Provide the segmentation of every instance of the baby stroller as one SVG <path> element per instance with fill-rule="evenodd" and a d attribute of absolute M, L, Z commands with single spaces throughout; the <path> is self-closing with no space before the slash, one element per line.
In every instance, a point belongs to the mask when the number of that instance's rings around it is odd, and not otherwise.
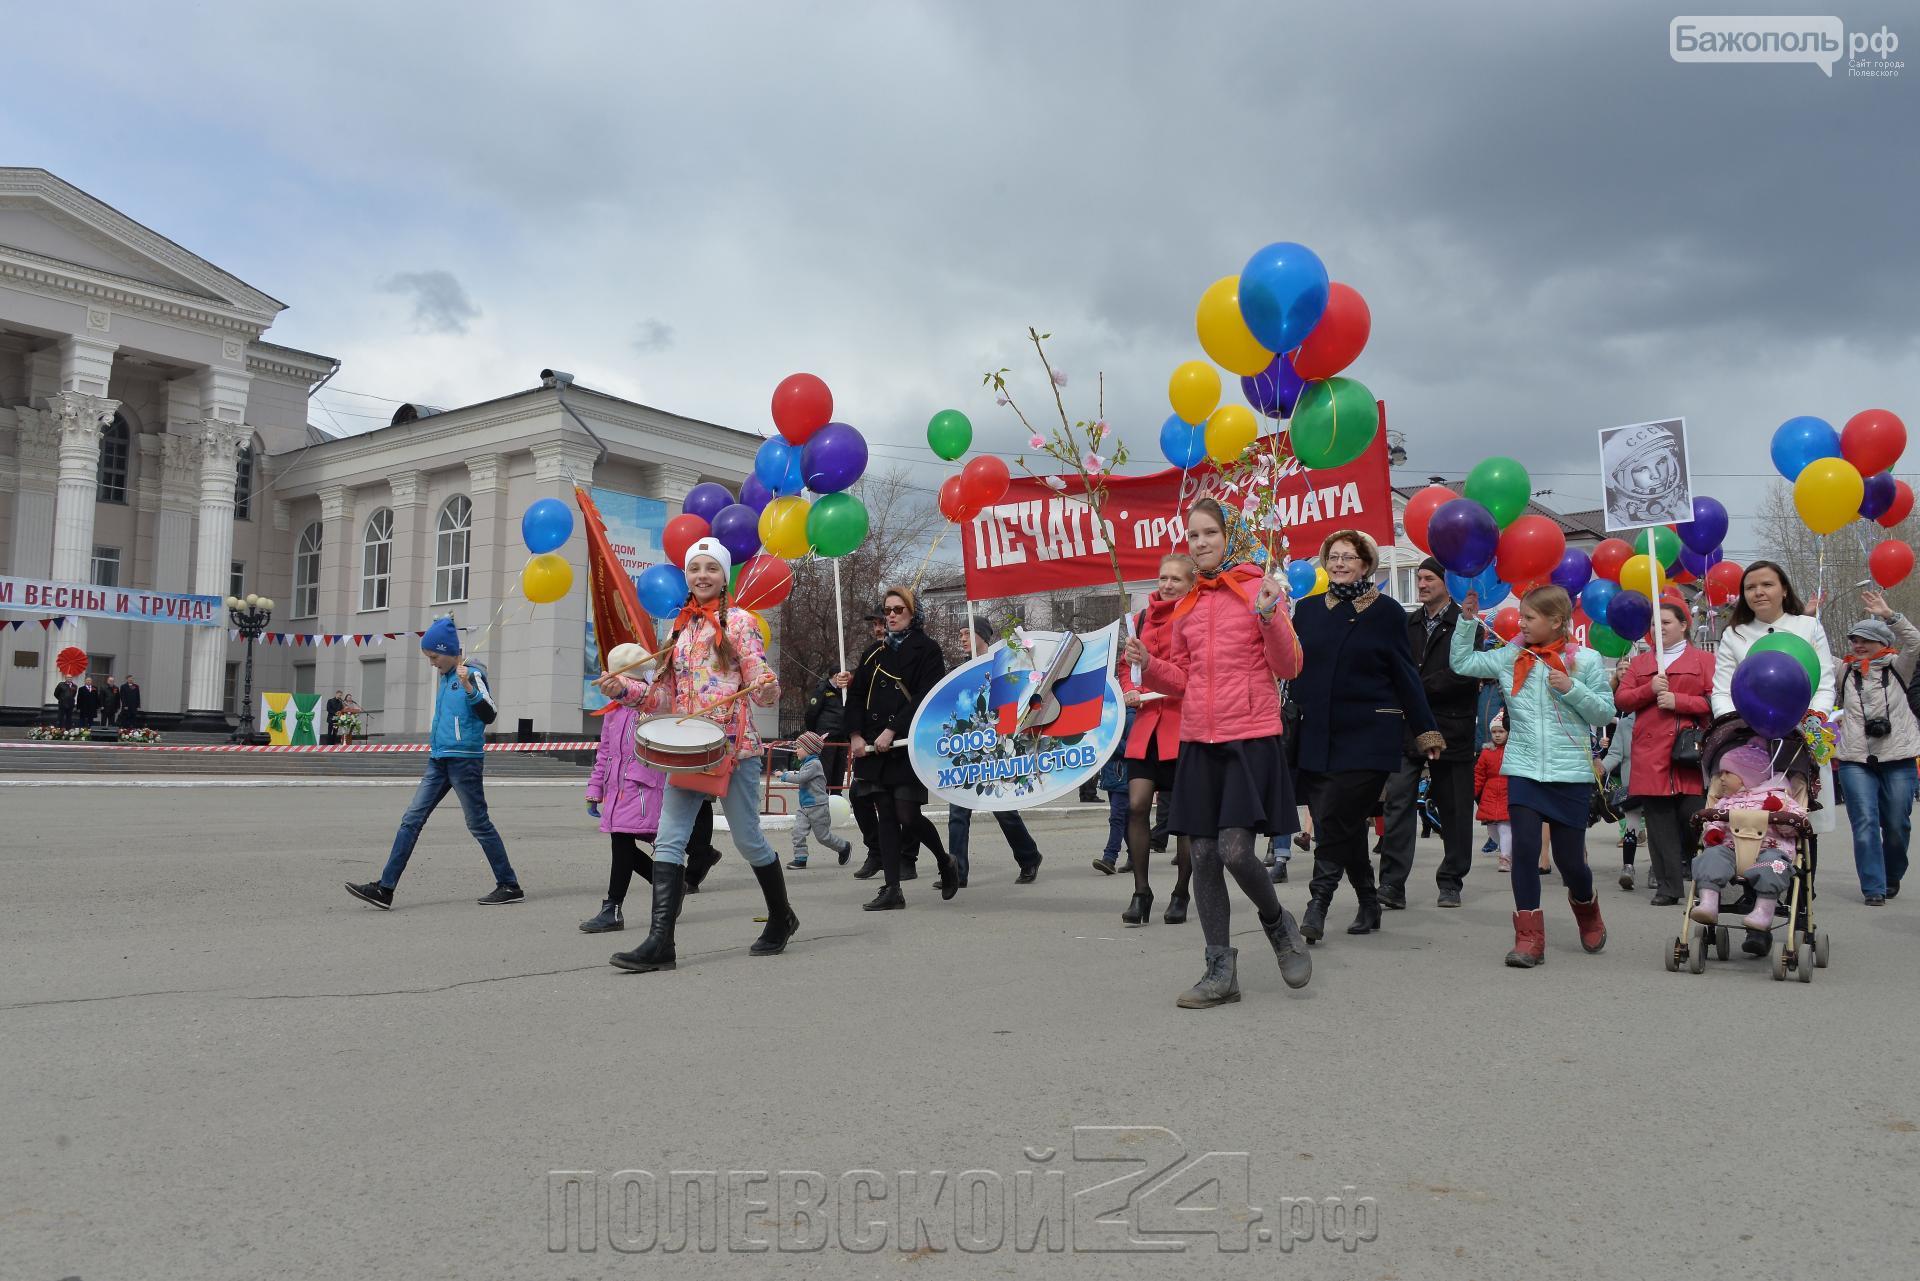
<path fill-rule="evenodd" d="M 1739 900 L 1719 906 L 1720 917 L 1751 913 L 1759 897 L 1746 878 L 1753 868 L 1786 847 L 1793 850 L 1790 878 L 1769 928 L 1784 931 L 1780 946 L 1771 949 L 1773 979 L 1783 982 L 1791 971 L 1803 983 L 1811 983 L 1813 969 L 1828 967 L 1832 955 L 1828 933 L 1815 927 L 1813 916 L 1814 886 L 1817 863 L 1817 838 L 1799 807 L 1764 808 L 1730 806 L 1723 797 L 1694 817 L 1695 827 L 1724 838 L 1733 848 L 1736 873 L 1733 883 L 1743 889 Z M 1700 901 L 1700 884 L 1691 877 L 1683 909 L 1683 931 L 1666 948 L 1665 969 L 1675 973 L 1684 965 L 1690 973 L 1700 974 L 1706 967 L 1710 942 L 1717 960 L 1727 961 L 1732 953 L 1732 930 L 1728 924 L 1708 925 L 1694 920 L 1691 914 Z"/>

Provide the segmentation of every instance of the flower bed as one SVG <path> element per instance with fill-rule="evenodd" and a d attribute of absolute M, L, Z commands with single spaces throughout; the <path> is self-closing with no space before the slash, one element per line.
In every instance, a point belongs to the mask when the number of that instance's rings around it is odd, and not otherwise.
<path fill-rule="evenodd" d="M 122 729 L 118 736 L 118 741 L 122 744 L 145 745 L 157 744 L 161 742 L 161 735 L 152 728 Z"/>
<path fill-rule="evenodd" d="M 57 727 L 42 724 L 34 726 L 28 734 L 29 741 L 38 742 L 84 742 L 89 738 L 91 728 L 79 727 L 63 730 Z"/>

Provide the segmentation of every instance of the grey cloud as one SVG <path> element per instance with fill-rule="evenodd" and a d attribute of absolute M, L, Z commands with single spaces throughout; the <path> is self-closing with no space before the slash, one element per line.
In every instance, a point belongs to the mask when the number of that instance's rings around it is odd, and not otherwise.
<path fill-rule="evenodd" d="M 414 321 L 421 332 L 439 334 L 465 334 L 470 322 L 481 313 L 452 272 L 438 269 L 394 274 L 380 285 L 382 292 L 412 296 L 414 304 Z"/>
<path fill-rule="evenodd" d="M 667 351 L 673 344 L 676 334 L 671 326 L 656 318 L 649 318 L 637 324 L 631 346 L 637 353 L 646 354 Z"/>

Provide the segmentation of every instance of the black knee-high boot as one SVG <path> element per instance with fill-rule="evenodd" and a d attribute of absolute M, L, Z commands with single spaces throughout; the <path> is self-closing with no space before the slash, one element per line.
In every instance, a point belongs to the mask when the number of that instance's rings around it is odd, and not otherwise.
<path fill-rule="evenodd" d="M 791 909 L 780 863 L 777 858 L 765 864 L 754 866 L 753 870 L 762 890 L 767 908 L 767 926 L 760 936 L 750 947 L 750 955 L 768 955 L 780 953 L 799 926 L 797 915 Z"/>
<path fill-rule="evenodd" d="M 675 926 L 685 893 L 685 867 L 679 864 L 657 863 L 653 870 L 650 933 L 637 948 L 629 952 L 613 954 L 611 964 L 637 973 L 676 968 Z"/>

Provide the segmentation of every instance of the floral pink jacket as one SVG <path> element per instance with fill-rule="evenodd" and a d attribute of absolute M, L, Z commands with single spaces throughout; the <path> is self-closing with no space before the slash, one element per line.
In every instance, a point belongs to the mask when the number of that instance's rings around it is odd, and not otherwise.
<path fill-rule="evenodd" d="M 622 676 L 629 693 L 619 702 L 652 714 L 697 715 L 745 685 L 754 689 L 746 698 L 727 705 L 711 718 L 725 726 L 737 744 L 736 759 L 757 759 L 762 748 L 744 701 L 770 707 L 779 699 L 779 679 L 766 661 L 763 641 L 753 617 L 744 610 L 730 609 L 726 616 L 726 633 L 741 662 L 730 672 L 721 672 L 714 655 L 715 632 L 705 618 L 694 618 L 681 633 L 663 673 L 651 681 Z"/>

